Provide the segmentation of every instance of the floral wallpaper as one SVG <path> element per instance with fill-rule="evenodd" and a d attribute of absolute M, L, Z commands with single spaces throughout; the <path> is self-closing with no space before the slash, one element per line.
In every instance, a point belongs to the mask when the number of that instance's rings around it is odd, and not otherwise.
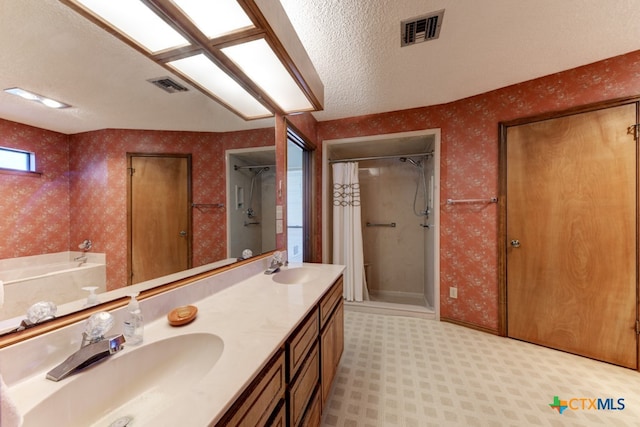
<path fill-rule="evenodd" d="M 126 170 L 126 151 L 193 152 L 193 200 L 197 203 L 224 202 L 224 185 L 216 175 L 223 167 L 225 149 L 257 144 L 273 145 L 274 129 L 223 134 L 152 131 L 107 130 L 68 136 L 6 121 L 0 119 L 0 146 L 29 149 L 41 152 L 40 168 L 44 173 L 42 178 L 0 174 L 0 229 L 3 239 L 0 249 L 0 257 L 12 257 L 71 249 L 85 238 L 93 236 L 97 251 L 106 252 L 109 259 L 108 282 L 125 283 L 112 266 L 126 262 Z M 446 104 L 316 123 L 311 115 L 287 117 L 294 125 L 316 144 L 316 225 L 315 254 L 318 261 L 321 254 L 321 204 L 320 200 L 322 140 L 440 128 L 442 148 L 441 169 L 441 199 L 488 197 L 498 195 L 498 122 L 621 97 L 640 95 L 640 50 L 599 62 Z M 441 204 L 441 317 L 495 331 L 498 327 L 497 206 L 491 205 L 478 209 Z M 194 239 L 194 266 L 224 255 L 226 242 L 224 213 L 194 211 L 194 233 L 203 237 Z M 276 117 L 276 128 L 279 165 L 283 165 L 283 130 L 287 130 L 281 117 Z M 449 299 L 449 286 L 458 286 L 458 299 Z M 283 247 L 286 235 L 278 235 L 278 248 Z M 44 195 L 44 202 L 36 202 L 35 195 Z M 68 231 L 70 222 L 75 230 L 71 237 Z M 284 172 L 280 166 L 277 175 L 281 177 Z M 278 198 L 278 205 L 287 202 Z"/>
<path fill-rule="evenodd" d="M 36 158 L 36 166 L 41 175 L 0 173 L 0 258 L 10 258 L 45 253 L 66 251 L 69 247 L 69 154 L 68 137 L 62 134 L 0 119 L 0 147 L 19 149 L 37 153 Z"/>
<path fill-rule="evenodd" d="M 0 121 L 0 133 L 10 141 L 15 140 L 14 148 L 33 149 L 41 160 L 43 179 L 1 174 L 0 179 L 3 200 L 0 211 L 4 218 L 16 218 L 9 221 L 3 220 L 0 224 L 0 232 L 11 232 L 11 245 L 1 245 L 0 258 L 24 256 L 78 249 L 77 245 L 87 238 L 93 240 L 93 251 L 107 253 L 107 288 L 112 289 L 126 284 L 127 244 L 127 153 L 140 152 L 153 153 L 192 153 L 192 195 L 194 203 L 226 203 L 224 151 L 228 149 L 273 145 L 275 136 L 272 128 L 238 132 L 218 133 L 125 130 L 101 130 L 67 136 L 5 121 Z M 226 209 L 193 209 L 193 266 L 203 265 L 226 257 Z M 32 189 L 28 182 L 36 182 L 37 188 Z M 0 145 L 9 146 L 3 138 Z M 19 210 L 20 214 L 12 214 L 12 210 Z"/>
<path fill-rule="evenodd" d="M 640 95 L 640 50 L 627 54 L 465 99 L 442 105 L 322 122 L 318 122 L 318 141 L 435 128 L 441 128 L 441 201 L 451 198 L 482 198 L 496 196 L 498 191 L 498 126 L 499 122 L 622 97 Z M 482 209 L 457 206 L 447 206 L 443 203 L 440 208 L 441 216 L 441 267 L 441 317 L 497 331 L 498 326 L 497 205 L 490 205 Z M 448 290 L 450 286 L 458 286 L 458 299 L 449 299 Z"/>

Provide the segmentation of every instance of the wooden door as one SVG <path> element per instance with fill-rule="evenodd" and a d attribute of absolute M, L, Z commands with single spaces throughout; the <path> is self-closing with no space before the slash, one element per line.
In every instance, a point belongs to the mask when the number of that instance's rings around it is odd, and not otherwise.
<path fill-rule="evenodd" d="M 637 298 L 636 165 L 636 144 L 634 136 L 626 130 L 637 121 L 635 103 L 507 128 L 506 159 L 507 172 L 506 204 L 507 336 L 631 368 L 637 368 L 636 317 Z"/>
<path fill-rule="evenodd" d="M 129 155 L 130 175 L 130 194 L 129 217 L 130 231 L 129 252 L 130 256 L 129 269 L 130 285 L 187 269 L 191 267 L 190 172 L 190 156 L 150 155 Z"/>

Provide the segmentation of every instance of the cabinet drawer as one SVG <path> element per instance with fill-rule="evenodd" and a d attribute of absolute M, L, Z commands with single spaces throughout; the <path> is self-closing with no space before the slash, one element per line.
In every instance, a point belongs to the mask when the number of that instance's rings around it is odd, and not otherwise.
<path fill-rule="evenodd" d="M 320 426 L 321 422 L 322 409 L 320 397 L 321 392 L 318 385 L 315 392 L 309 405 L 304 418 L 301 423 L 301 427 L 316 427 Z"/>
<path fill-rule="evenodd" d="M 293 380 L 305 359 L 311 348 L 316 342 L 319 334 L 318 319 L 318 312 L 315 308 L 287 342 L 288 368 L 288 377 L 289 382 Z"/>
<path fill-rule="evenodd" d="M 290 426 L 298 426 L 305 412 L 306 407 L 310 400 L 314 391 L 317 387 L 319 380 L 320 371 L 319 362 L 319 355 L 318 346 L 315 345 L 300 370 L 300 374 L 296 378 L 293 384 L 291 384 L 289 392 L 289 408 Z"/>
<path fill-rule="evenodd" d="M 267 425 L 275 409 L 282 400 L 284 396 L 285 387 L 285 371 L 284 352 L 281 351 L 250 385 L 224 418 L 218 425 L 221 426 L 238 426 L 255 427 Z"/>
<path fill-rule="evenodd" d="M 278 407 L 278 408 L 274 414 L 273 418 L 269 421 L 267 425 L 271 427 L 286 427 L 286 405 L 283 399 Z"/>
<path fill-rule="evenodd" d="M 343 294 L 343 277 L 341 276 L 334 284 L 320 302 L 320 329 L 324 328 L 325 324 L 334 308 L 337 304 L 342 298 Z"/>

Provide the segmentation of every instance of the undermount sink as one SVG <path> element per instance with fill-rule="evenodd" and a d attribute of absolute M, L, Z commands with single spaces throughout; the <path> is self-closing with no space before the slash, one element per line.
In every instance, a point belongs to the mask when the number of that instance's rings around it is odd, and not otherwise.
<path fill-rule="evenodd" d="M 311 267 L 297 267 L 283 268 L 272 276 L 274 282 L 282 284 L 287 284 L 291 285 L 296 284 L 304 284 L 319 278 L 319 271 Z"/>
<path fill-rule="evenodd" d="M 131 418 L 131 425 L 146 425 L 145 421 L 157 415 L 158 411 L 166 407 L 186 390 L 206 375 L 220 358 L 224 347 L 222 339 L 216 335 L 204 333 L 195 333 L 172 337 L 139 347 L 125 348 L 121 354 L 113 356 L 66 379 L 61 387 L 25 414 L 23 427 L 47 425 L 86 426 L 94 425 L 109 426 L 126 417 Z"/>

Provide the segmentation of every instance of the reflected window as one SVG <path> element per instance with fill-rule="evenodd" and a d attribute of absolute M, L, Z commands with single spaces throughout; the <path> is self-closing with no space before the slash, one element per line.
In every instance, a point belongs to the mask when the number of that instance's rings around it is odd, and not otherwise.
<path fill-rule="evenodd" d="M 287 131 L 287 254 L 290 262 L 307 262 L 312 261 L 311 244 L 311 212 L 312 208 L 311 173 L 312 146 L 307 143 L 290 128 Z"/>
<path fill-rule="evenodd" d="M 35 154 L 31 152 L 7 148 L 0 147 L 0 168 L 22 171 L 32 172 L 35 171 Z"/>

